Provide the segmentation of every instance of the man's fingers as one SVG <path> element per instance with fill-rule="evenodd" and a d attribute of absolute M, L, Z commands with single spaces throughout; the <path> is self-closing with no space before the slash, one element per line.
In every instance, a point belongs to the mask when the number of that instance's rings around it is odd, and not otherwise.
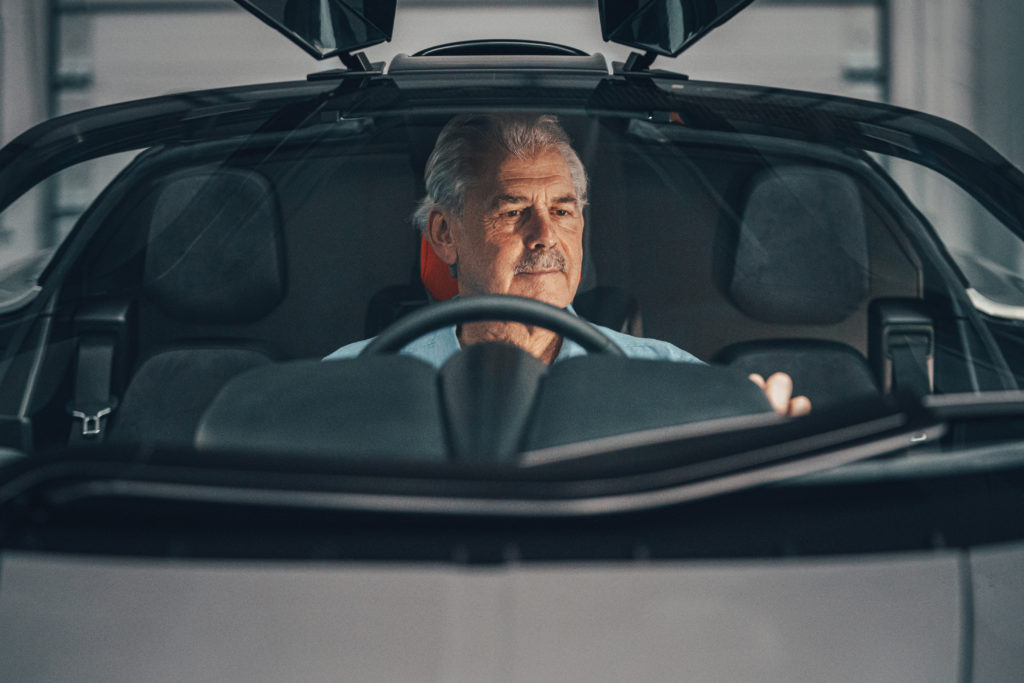
<path fill-rule="evenodd" d="M 790 402 L 793 387 L 791 379 L 787 373 L 777 372 L 769 377 L 766 381 L 764 389 L 767 398 L 771 406 L 776 413 L 780 415 L 785 415 L 789 414 Z"/>
<path fill-rule="evenodd" d="M 782 416 L 800 416 L 808 414 L 811 410 L 811 402 L 807 397 L 803 396 L 792 397 L 793 385 L 791 377 L 787 374 L 782 372 L 773 373 L 766 381 L 761 375 L 754 373 L 749 374 L 747 378 L 763 390 L 774 412 Z"/>
<path fill-rule="evenodd" d="M 811 401 L 805 396 L 800 395 L 792 398 L 789 405 L 789 416 L 795 417 L 809 414 L 811 410 Z"/>

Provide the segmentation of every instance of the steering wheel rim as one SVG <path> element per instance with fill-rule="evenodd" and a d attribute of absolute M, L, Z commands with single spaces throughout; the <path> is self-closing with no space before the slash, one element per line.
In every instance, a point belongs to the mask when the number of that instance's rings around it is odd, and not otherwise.
<path fill-rule="evenodd" d="M 529 298 L 507 295 L 485 295 L 456 299 L 432 305 L 404 316 L 387 327 L 364 348 L 359 355 L 364 356 L 398 352 L 409 343 L 429 332 L 454 324 L 484 321 L 513 321 L 545 328 L 577 343 L 588 352 L 623 357 L 624 353 L 614 342 L 585 321 L 552 305 Z"/>

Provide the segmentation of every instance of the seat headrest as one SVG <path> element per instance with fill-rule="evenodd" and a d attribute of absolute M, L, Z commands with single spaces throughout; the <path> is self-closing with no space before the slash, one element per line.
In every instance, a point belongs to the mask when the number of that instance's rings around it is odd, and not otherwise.
<path fill-rule="evenodd" d="M 274 190 L 266 177 L 253 171 L 237 169 L 192 170 L 167 176 L 158 183 L 149 227 L 144 280 L 145 291 L 155 304 L 168 315 L 192 322 L 249 322 L 260 319 L 272 310 L 284 295 L 285 281 L 280 215 Z"/>
<path fill-rule="evenodd" d="M 436 301 L 444 301 L 452 298 L 458 294 L 458 284 L 456 279 L 451 276 L 448 265 L 441 260 L 423 235 L 421 236 L 420 247 L 420 274 L 422 282 L 431 296 Z"/>
<path fill-rule="evenodd" d="M 756 173 L 749 184 L 741 207 L 740 220 L 732 245 L 734 252 L 731 267 L 724 280 L 727 295 L 740 310 L 751 317 L 765 322 L 788 324 L 834 324 L 844 320 L 861 306 L 869 295 L 870 271 L 863 204 L 855 181 L 846 173 L 835 169 L 794 165 L 770 168 Z"/>

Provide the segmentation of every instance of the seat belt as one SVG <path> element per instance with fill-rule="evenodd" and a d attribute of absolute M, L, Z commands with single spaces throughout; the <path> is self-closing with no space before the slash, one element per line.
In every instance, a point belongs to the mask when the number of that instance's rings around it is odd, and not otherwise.
<path fill-rule="evenodd" d="M 124 381 L 119 363 L 123 365 L 131 306 L 129 302 L 100 302 L 87 305 L 76 315 L 75 328 L 78 344 L 75 369 L 73 399 L 67 408 L 73 419 L 69 440 L 72 445 L 102 442 L 106 435 L 106 427 L 110 416 L 117 407 L 116 390 Z"/>
<path fill-rule="evenodd" d="M 102 441 L 107 418 L 117 406 L 117 399 L 111 395 L 111 387 L 117 343 L 116 336 L 108 334 L 89 334 L 80 336 L 76 359 L 74 399 L 69 406 L 70 415 L 81 422 L 73 422 L 69 442 L 73 444 L 80 443 L 97 443 Z"/>
<path fill-rule="evenodd" d="M 922 300 L 907 298 L 888 298 L 872 301 L 869 308 L 869 341 L 870 355 L 881 386 L 887 392 L 901 390 L 919 397 L 931 393 L 934 389 L 934 356 L 935 336 L 933 320 Z"/>
<path fill-rule="evenodd" d="M 930 335 L 922 333 L 890 333 L 888 337 L 888 355 L 891 360 L 891 391 L 903 390 L 919 397 L 932 392 L 932 382 L 931 357 L 932 339 Z"/>

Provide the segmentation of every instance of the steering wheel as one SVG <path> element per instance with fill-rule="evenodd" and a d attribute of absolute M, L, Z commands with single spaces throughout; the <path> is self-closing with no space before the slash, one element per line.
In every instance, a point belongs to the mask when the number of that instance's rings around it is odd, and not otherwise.
<path fill-rule="evenodd" d="M 589 353 L 600 353 L 621 357 L 625 354 L 616 344 L 592 326 L 579 318 L 556 307 L 530 298 L 506 295 L 487 295 L 455 299 L 429 306 L 404 316 L 390 325 L 362 350 L 360 356 L 390 353 L 396 353 L 409 343 L 431 331 L 454 324 L 482 321 L 512 321 L 537 326 L 550 330 L 579 344 Z"/>

